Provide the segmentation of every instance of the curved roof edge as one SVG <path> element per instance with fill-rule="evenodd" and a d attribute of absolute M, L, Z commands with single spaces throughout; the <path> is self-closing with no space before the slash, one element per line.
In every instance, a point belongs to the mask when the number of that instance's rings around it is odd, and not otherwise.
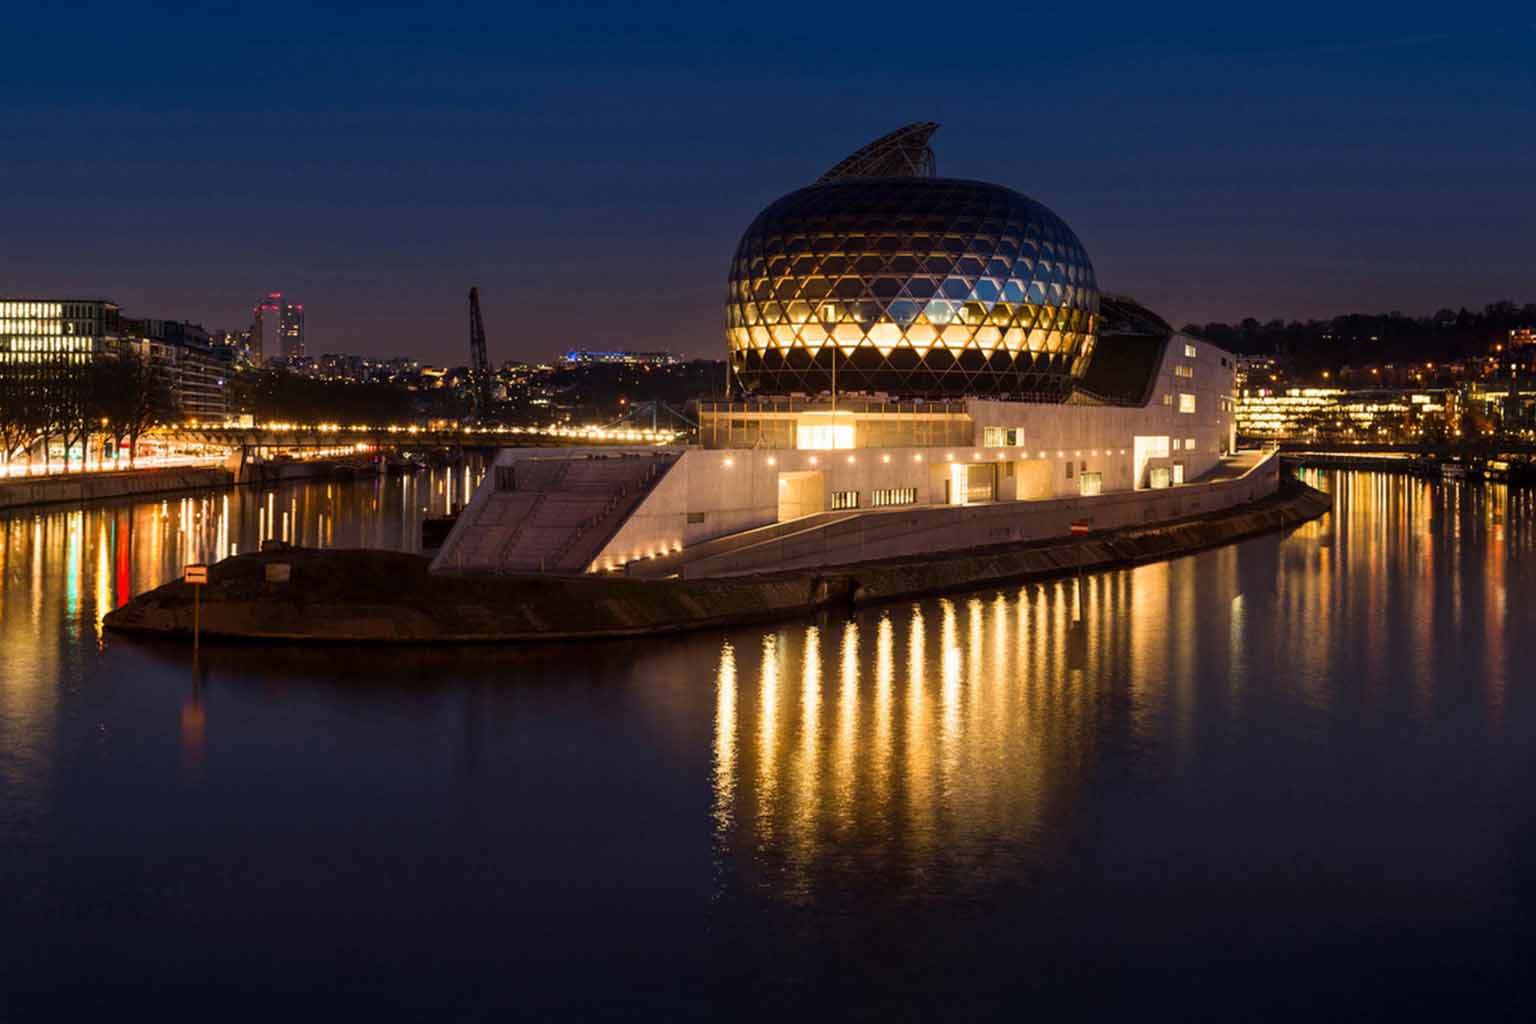
<path fill-rule="evenodd" d="M 1096 343 L 1074 395 L 1078 401 L 1127 406 L 1145 406 L 1151 401 L 1166 348 L 1176 332 L 1163 318 L 1135 300 L 1123 295 L 1100 293 Z"/>
<path fill-rule="evenodd" d="M 915 122 L 878 138 L 842 160 L 817 179 L 818 184 L 850 178 L 873 177 L 933 177 L 937 163 L 929 141 L 940 124 L 933 122 Z"/>

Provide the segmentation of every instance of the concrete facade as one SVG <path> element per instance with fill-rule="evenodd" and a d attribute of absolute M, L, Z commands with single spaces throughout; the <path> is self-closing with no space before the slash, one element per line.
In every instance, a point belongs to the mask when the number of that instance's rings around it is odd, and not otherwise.
<path fill-rule="evenodd" d="M 858 448 L 690 448 L 629 518 L 590 566 L 595 571 L 613 570 L 640 559 L 652 558 L 709 540 L 816 512 L 846 508 L 851 493 L 857 509 L 1031 501 L 1113 494 L 1196 481 L 1212 472 L 1233 448 L 1233 359 L 1223 350 L 1177 334 L 1166 345 L 1150 404 L 1140 407 L 1070 403 L 1044 404 L 972 399 L 964 403 L 972 424 L 970 446 Z M 999 433 L 1017 443 L 997 444 Z M 1148 439 L 1166 440 L 1166 447 L 1147 443 Z"/>
<path fill-rule="evenodd" d="M 785 402 L 770 411 L 778 426 L 756 434 L 755 447 L 694 447 L 676 450 L 677 457 L 585 566 L 588 572 L 617 571 L 640 562 L 667 561 L 702 544 L 807 517 L 835 516 L 836 532 L 778 531 L 798 539 L 775 549 L 800 567 L 806 545 L 820 545 L 822 565 L 844 560 L 828 539 L 840 535 L 870 558 L 1054 536 L 1081 518 L 1102 529 L 1183 515 L 1195 500 L 1220 509 L 1276 489 L 1275 465 L 1233 459 L 1233 360 L 1220 350 L 1176 334 L 1166 345 L 1148 405 L 1136 407 L 1074 401 L 1052 404 L 973 399 L 949 404 L 945 417 L 966 424 L 962 433 L 946 428 L 944 436 L 970 443 L 855 447 L 856 439 L 900 430 L 903 412 L 887 412 L 878 400 L 847 403 L 837 411 L 816 401 L 798 402 L 800 421 L 785 423 Z M 519 449 L 502 452 L 496 466 L 508 468 L 523 460 L 597 458 L 583 449 Z M 925 513 L 904 518 L 923 527 L 893 546 L 868 533 L 900 521 L 894 512 Z M 492 549 L 467 537 L 472 524 L 456 526 L 443 550 Z M 724 571 L 763 571 L 773 566 L 773 556 L 756 555 L 748 562 L 718 563 Z M 462 556 L 454 567 L 471 571 L 507 571 L 506 566 L 463 564 Z M 751 418 L 746 406 L 718 414 Z"/>

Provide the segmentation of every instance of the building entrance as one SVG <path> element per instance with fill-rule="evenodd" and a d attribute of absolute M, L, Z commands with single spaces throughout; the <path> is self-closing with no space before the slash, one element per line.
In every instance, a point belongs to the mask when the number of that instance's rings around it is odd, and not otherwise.
<path fill-rule="evenodd" d="M 778 473 L 777 518 L 780 522 L 820 512 L 825 509 L 825 490 L 823 473 L 819 471 L 796 471 Z"/>

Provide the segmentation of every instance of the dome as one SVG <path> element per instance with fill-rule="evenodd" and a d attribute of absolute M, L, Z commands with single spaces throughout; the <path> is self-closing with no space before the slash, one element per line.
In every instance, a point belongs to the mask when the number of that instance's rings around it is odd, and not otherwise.
<path fill-rule="evenodd" d="M 994 396 L 1041 401 L 1062 401 L 1085 369 L 1095 338 L 1098 295 L 1092 264 L 1074 232 L 1046 206 L 1002 186 L 974 181 L 918 176 L 849 176 L 832 171 L 823 180 L 778 199 L 761 212 L 744 233 L 731 266 L 727 302 L 728 340 L 736 382 L 748 394 L 818 393 L 831 389 L 835 361 L 837 391 L 884 393 L 894 397 Z"/>

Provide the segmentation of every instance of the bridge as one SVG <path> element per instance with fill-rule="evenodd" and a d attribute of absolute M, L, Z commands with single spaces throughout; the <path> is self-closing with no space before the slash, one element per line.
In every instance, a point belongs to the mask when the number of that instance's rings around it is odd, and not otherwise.
<path fill-rule="evenodd" d="M 546 426 L 472 425 L 365 425 L 266 423 L 249 425 L 187 423 L 162 425 L 146 435 L 146 439 L 245 450 L 353 449 L 359 451 L 376 449 L 499 448 L 504 447 L 659 444 L 674 443 L 680 438 L 676 432 L 635 427 L 550 425 Z"/>

